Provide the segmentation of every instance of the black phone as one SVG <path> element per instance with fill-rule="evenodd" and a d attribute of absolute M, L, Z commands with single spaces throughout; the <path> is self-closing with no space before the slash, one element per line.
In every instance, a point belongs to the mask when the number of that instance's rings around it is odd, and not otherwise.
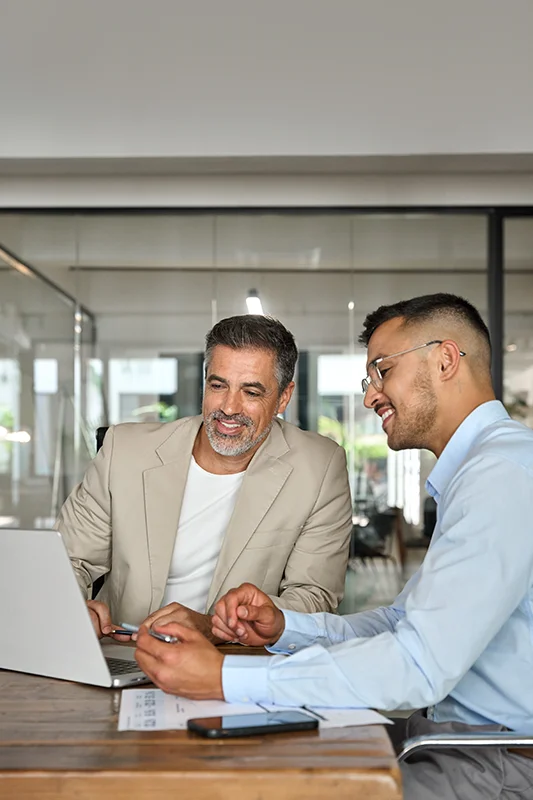
<path fill-rule="evenodd" d="M 189 719 L 187 724 L 188 730 L 208 738 L 221 738 L 247 736 L 294 731 L 312 730 L 318 728 L 318 720 L 302 712 L 296 711 L 278 711 L 244 715 L 239 715 Z"/>

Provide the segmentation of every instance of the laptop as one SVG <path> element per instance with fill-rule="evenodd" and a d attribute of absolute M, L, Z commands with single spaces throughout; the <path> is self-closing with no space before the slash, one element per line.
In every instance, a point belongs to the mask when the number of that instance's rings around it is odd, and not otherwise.
<path fill-rule="evenodd" d="M 60 533 L 54 530 L 0 529 L 0 669 L 12 670 L 100 686 L 117 688 L 150 682 L 138 666 L 134 658 L 134 648 L 112 643 L 103 645 L 96 636 L 87 607 L 80 590 Z"/>

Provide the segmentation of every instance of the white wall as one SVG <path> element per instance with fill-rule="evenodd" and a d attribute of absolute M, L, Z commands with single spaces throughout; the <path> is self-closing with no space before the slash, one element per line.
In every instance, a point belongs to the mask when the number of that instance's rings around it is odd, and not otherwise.
<path fill-rule="evenodd" d="M 0 158 L 117 157 L 422 154 L 427 153 L 525 153 L 533 151 L 533 46 L 533 2 L 527 0 L 289 0 L 59 0 L 1 0 L 0 91 L 1 124 Z"/>

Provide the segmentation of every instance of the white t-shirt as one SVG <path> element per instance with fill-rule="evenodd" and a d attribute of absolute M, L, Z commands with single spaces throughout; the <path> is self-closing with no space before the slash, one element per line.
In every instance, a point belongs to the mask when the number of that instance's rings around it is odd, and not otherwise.
<path fill-rule="evenodd" d="M 203 614 L 206 610 L 207 597 L 226 530 L 229 523 L 244 476 L 244 472 L 227 475 L 212 474 L 201 468 L 191 456 L 190 465 L 182 505 L 175 544 L 162 605 L 175 601 Z"/>

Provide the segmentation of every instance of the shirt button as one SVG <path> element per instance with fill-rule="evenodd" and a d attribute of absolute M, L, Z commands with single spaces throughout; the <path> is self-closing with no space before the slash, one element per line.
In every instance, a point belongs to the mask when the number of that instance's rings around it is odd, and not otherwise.
<path fill-rule="evenodd" d="M 296 649 L 296 644 L 292 643 L 288 645 L 288 650 L 293 651 Z"/>

